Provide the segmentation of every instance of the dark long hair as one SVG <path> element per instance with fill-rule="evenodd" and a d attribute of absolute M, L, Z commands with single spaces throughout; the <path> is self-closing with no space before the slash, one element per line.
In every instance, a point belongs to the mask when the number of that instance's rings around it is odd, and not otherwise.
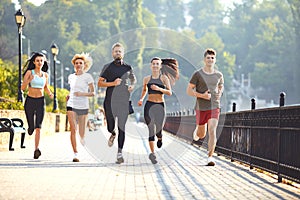
<path fill-rule="evenodd" d="M 47 72 L 49 67 L 48 64 L 48 62 L 45 55 L 44 54 L 39 52 L 34 52 L 36 53 L 33 53 L 31 57 L 27 60 L 24 66 L 24 70 L 25 68 L 23 75 L 24 76 L 28 70 L 36 69 L 35 68 L 35 66 L 33 62 L 34 62 L 36 57 L 44 57 L 45 59 L 44 65 L 43 66 L 41 70 L 45 72 Z"/>
<path fill-rule="evenodd" d="M 169 78 L 171 84 L 174 85 L 175 83 L 179 78 L 179 70 L 178 61 L 176 59 L 172 58 L 164 58 L 162 59 L 158 57 L 154 57 L 153 59 L 152 57 L 151 64 L 153 60 L 161 60 L 162 64 L 161 62 L 162 67 L 161 69 L 161 73 L 165 75 Z"/>

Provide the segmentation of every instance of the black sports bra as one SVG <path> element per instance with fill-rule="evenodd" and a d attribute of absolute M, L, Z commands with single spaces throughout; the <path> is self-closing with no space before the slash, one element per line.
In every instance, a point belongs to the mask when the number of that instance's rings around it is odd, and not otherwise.
<path fill-rule="evenodd" d="M 154 90 L 151 89 L 151 85 L 155 85 L 164 89 L 166 88 L 162 81 L 161 80 L 161 74 L 158 79 L 153 79 L 151 75 L 150 79 L 148 83 L 147 82 L 148 94 L 163 94 L 162 92 Z"/>

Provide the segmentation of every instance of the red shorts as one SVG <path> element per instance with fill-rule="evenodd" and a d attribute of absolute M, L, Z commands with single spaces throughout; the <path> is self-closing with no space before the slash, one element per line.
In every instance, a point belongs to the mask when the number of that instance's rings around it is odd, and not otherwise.
<path fill-rule="evenodd" d="M 219 119 L 220 111 L 220 109 L 219 108 L 215 108 L 217 109 L 203 111 L 197 110 L 196 111 L 196 124 L 199 125 L 203 125 L 207 123 L 209 119 L 213 118 L 218 119 Z"/>

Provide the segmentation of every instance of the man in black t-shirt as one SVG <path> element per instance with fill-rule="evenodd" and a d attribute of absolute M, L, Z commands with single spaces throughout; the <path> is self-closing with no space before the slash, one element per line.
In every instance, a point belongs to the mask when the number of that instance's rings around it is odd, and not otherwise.
<path fill-rule="evenodd" d="M 125 139 L 125 125 L 128 117 L 129 111 L 129 102 L 130 94 L 133 90 L 136 79 L 131 66 L 123 62 L 124 53 L 124 49 L 123 45 L 119 43 L 115 43 L 112 47 L 112 54 L 114 61 L 105 65 L 102 70 L 98 82 L 98 87 L 106 87 L 106 93 L 104 101 L 104 106 L 105 114 L 107 122 L 107 128 L 111 135 L 108 141 L 108 145 L 111 147 L 113 145 L 116 134 L 115 126 L 116 118 L 118 118 L 117 122 L 118 128 L 118 148 L 117 159 L 116 163 L 120 164 L 124 162 L 124 159 L 122 155 L 122 151 Z"/>

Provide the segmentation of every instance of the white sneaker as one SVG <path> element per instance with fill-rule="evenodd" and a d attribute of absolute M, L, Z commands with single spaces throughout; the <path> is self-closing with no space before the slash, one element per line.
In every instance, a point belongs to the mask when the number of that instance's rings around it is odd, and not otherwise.
<path fill-rule="evenodd" d="M 78 155 L 78 153 L 74 153 L 73 163 L 74 162 L 79 162 Z"/>
<path fill-rule="evenodd" d="M 196 127 L 193 133 L 193 139 L 194 141 L 198 141 L 200 139 L 198 135 L 197 136 L 198 126 L 197 124 Z"/>
<path fill-rule="evenodd" d="M 85 146 L 85 142 L 84 138 L 81 138 L 80 136 L 80 143 L 84 146 Z"/>
<path fill-rule="evenodd" d="M 207 162 L 207 166 L 215 166 L 215 159 L 211 156 L 212 157 L 208 157 Z"/>

